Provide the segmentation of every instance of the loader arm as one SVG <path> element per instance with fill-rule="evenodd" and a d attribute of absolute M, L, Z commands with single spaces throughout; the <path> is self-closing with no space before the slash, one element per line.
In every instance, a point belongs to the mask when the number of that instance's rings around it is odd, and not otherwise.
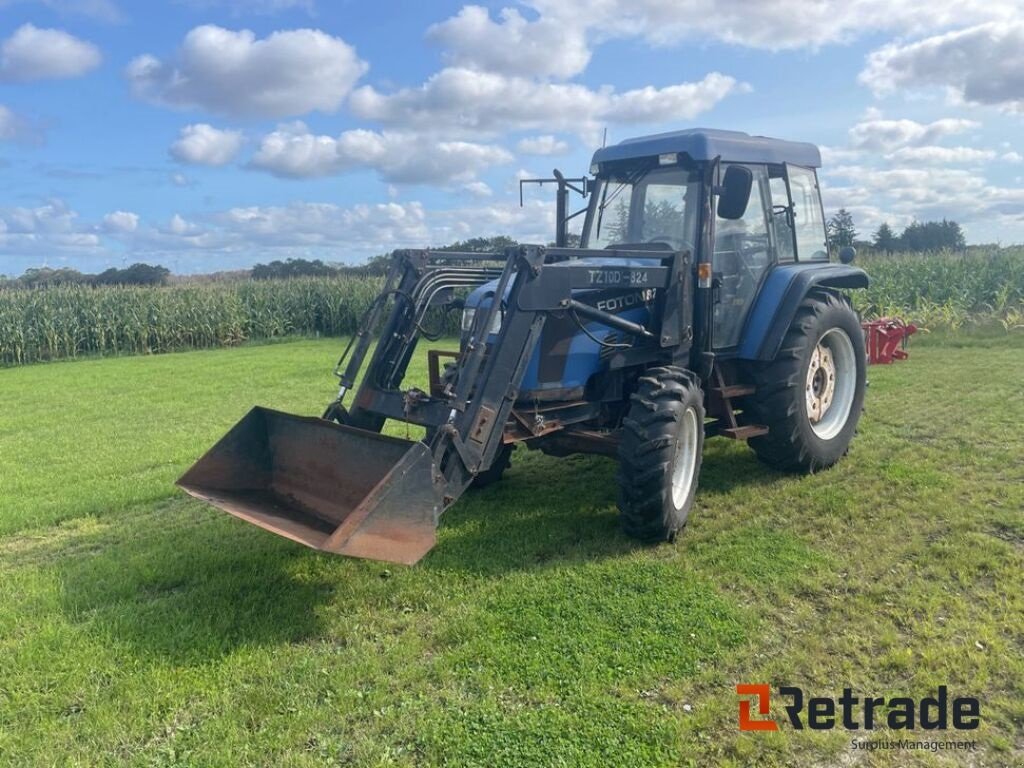
<path fill-rule="evenodd" d="M 689 252 L 566 249 L 519 245 L 501 254 L 406 251 L 395 255 L 380 298 L 373 303 L 350 346 L 351 357 L 337 363 L 341 387 L 333 413 L 341 414 L 340 423 L 255 408 L 178 481 L 186 492 L 235 516 L 313 548 L 345 555 L 413 564 L 433 547 L 438 518 L 497 457 L 528 364 L 548 316 L 574 312 L 633 336 L 637 343 L 608 360 L 611 367 L 675 361 L 692 337 L 692 306 L 688 301 L 691 258 Z M 456 290 L 496 280 L 493 302 L 475 315 L 448 394 L 400 388 L 419 339 L 426 335 L 425 320 L 431 308 L 453 303 Z M 575 298 L 575 291 L 608 285 L 655 290 L 660 309 L 650 328 L 623 320 Z M 427 427 L 429 439 L 417 442 L 379 435 L 388 418 Z M 350 413 L 341 407 L 344 396 L 359 379 Z M 374 334 L 378 339 L 369 363 L 363 368 Z M 490 333 L 503 312 L 497 337 Z"/>

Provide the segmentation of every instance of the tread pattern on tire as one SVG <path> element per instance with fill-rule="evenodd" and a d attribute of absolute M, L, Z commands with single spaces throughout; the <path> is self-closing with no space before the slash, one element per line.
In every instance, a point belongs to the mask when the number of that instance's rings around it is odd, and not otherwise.
<path fill-rule="evenodd" d="M 750 439 L 749 444 L 761 461 L 774 468 L 782 470 L 814 472 L 832 465 L 847 452 L 849 446 L 835 459 L 823 460 L 801 436 L 801 420 L 806 418 L 801 409 L 806 373 L 802 357 L 805 349 L 818 340 L 811 337 L 820 330 L 818 320 L 828 310 L 839 308 L 854 312 L 847 297 L 827 291 L 811 291 L 801 304 L 774 360 L 755 370 L 753 378 L 757 393 L 745 403 L 745 408 L 752 416 L 752 421 L 769 427 L 768 434 Z"/>
<path fill-rule="evenodd" d="M 687 401 L 692 400 L 698 411 L 698 424 L 702 426 L 704 418 L 703 398 L 698 377 L 690 371 L 670 366 L 649 369 L 638 381 L 638 391 L 632 395 L 629 413 L 623 421 L 623 435 L 620 447 L 619 492 L 620 519 L 624 532 L 631 537 L 647 542 L 672 540 L 686 522 L 675 519 L 666 474 L 670 472 L 674 456 L 679 420 L 685 410 Z M 695 471 L 699 474 L 701 458 L 699 449 Z M 702 448 L 702 434 L 698 441 L 698 448 Z"/>

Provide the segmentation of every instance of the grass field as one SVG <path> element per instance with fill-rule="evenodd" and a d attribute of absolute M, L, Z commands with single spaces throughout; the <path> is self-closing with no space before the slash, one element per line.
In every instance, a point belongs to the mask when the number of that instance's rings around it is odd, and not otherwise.
<path fill-rule="evenodd" d="M 340 344 L 308 341 L 235 349 L 0 369 L 0 765 L 533 765 L 558 766 L 1021 765 L 1024 755 L 1024 341 L 1018 334 L 975 344 L 918 344 L 909 362 L 871 370 L 866 417 L 848 458 L 833 470 L 803 478 L 763 469 L 743 445 L 711 440 L 689 529 L 676 544 L 642 549 L 617 532 L 614 463 L 599 457 L 550 458 L 520 450 L 504 483 L 466 496 L 443 519 L 437 548 L 415 569 L 346 559 L 308 551 L 187 499 L 172 487 L 173 479 L 255 403 L 315 414 L 334 393 L 329 371 Z M 982 700 L 977 753 L 853 752 L 847 732 L 738 733 L 736 682 L 801 685 L 809 693 L 838 695 L 845 684 L 863 696 L 926 695 L 942 684 Z"/>

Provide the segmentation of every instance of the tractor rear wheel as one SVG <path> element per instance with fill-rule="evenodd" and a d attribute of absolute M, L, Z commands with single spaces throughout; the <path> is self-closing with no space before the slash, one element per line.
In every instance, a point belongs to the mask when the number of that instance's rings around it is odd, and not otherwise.
<path fill-rule="evenodd" d="M 704 414 L 703 395 L 697 375 L 680 368 L 667 366 L 648 370 L 640 379 L 637 392 L 632 395 L 629 411 L 623 422 L 623 437 L 620 445 L 619 500 L 620 520 L 626 535 L 648 542 L 673 540 L 686 523 L 694 500 L 701 463 L 704 437 Z"/>
<path fill-rule="evenodd" d="M 754 373 L 756 392 L 746 405 L 755 422 L 769 426 L 768 434 L 750 439 L 750 444 L 760 460 L 778 469 L 811 472 L 831 466 L 847 453 L 862 410 L 866 383 L 866 361 L 863 335 L 858 317 L 846 298 L 829 292 L 810 293 L 802 302 L 774 360 Z"/>

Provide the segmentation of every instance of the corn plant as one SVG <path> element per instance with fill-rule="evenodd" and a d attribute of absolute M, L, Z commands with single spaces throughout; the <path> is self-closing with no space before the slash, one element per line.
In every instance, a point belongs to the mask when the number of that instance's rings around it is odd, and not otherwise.
<path fill-rule="evenodd" d="M 359 320 L 380 291 L 382 280 L 376 277 L 338 276 L 282 280 L 184 284 L 161 287 L 140 287 L 69 285 L 28 289 L 0 286 L 0 364 L 13 365 L 91 355 L 151 354 L 186 349 L 234 346 L 249 340 L 270 339 L 294 335 L 343 336 L 355 332 Z M 858 260 L 873 278 L 869 289 L 851 293 L 856 307 L 867 317 L 896 316 L 928 328 L 956 331 L 972 325 L 991 325 L 1012 332 L 1024 331 L 1024 248 L 1006 248 L 965 254 L 917 254 L 869 255 Z M 427 327 L 457 334 L 457 318 L 432 314 Z"/>

